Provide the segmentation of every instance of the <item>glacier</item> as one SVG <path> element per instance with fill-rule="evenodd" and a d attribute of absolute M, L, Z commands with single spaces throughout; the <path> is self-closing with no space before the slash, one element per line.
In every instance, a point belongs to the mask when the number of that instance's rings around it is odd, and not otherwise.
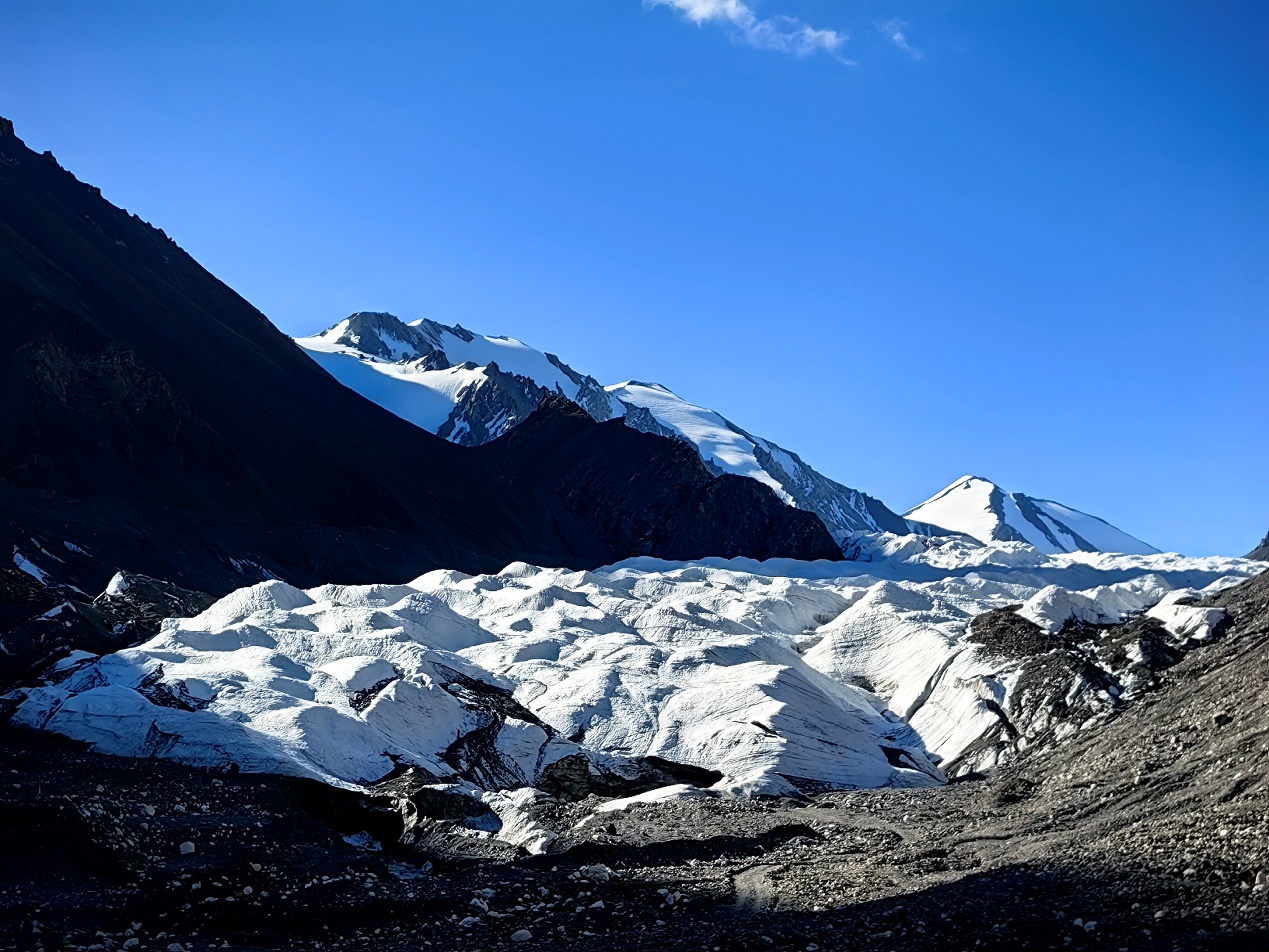
<path fill-rule="evenodd" d="M 506 806 L 511 792 L 547 786 L 583 763 L 583 774 L 636 777 L 644 763 L 683 765 L 709 773 L 709 780 L 674 787 L 680 795 L 795 795 L 835 789 L 937 785 L 952 775 L 993 765 L 1046 732 L 1057 738 L 1111 713 L 1137 690 L 1139 649 L 1129 644 L 1123 671 L 1076 642 L 1095 644 L 1102 628 L 1136 619 L 1180 649 L 1203 643 L 1219 630 L 1222 612 L 1192 603 L 1263 570 L 1262 564 L 1233 558 L 1043 552 L 1024 544 L 877 534 L 853 540 L 862 562 L 709 560 L 685 564 L 638 558 L 589 572 L 515 564 L 488 576 L 436 570 L 404 584 L 324 585 L 304 591 L 274 580 L 234 591 L 191 619 L 167 619 L 157 637 L 101 658 L 80 651 L 54 668 L 42 683 L 7 696 L 13 724 L 60 733 L 111 754 L 306 777 L 342 787 L 365 788 L 410 770 L 416 777 Z M 986 613 L 1003 611 L 1035 630 L 1039 649 L 1002 655 L 976 632 Z M 1061 675 L 1047 695 L 1037 695 L 1035 670 Z"/>

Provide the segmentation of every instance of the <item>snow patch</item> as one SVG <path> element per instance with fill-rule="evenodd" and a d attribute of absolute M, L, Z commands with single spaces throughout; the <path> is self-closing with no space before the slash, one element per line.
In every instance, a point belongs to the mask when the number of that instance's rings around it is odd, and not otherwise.
<path fill-rule="evenodd" d="M 49 573 L 37 566 L 19 550 L 18 546 L 14 545 L 13 550 L 12 561 L 16 568 L 34 578 L 42 585 L 47 585 L 50 577 Z"/>

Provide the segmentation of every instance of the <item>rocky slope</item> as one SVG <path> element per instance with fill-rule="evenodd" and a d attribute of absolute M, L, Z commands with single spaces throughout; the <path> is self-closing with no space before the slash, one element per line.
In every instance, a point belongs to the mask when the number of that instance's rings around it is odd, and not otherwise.
<path fill-rule="evenodd" d="M 1098 518 L 1055 502 L 1006 491 L 983 477 L 964 476 L 904 515 L 917 524 L 930 524 L 983 541 L 1013 541 L 1026 543 L 1043 552 L 1101 551 L 1134 554 L 1151 554 L 1159 551 Z"/>
<path fill-rule="evenodd" d="M 343 383 L 406 420 L 459 444 L 480 445 L 501 436 L 523 421 L 548 393 L 578 402 L 596 422 L 619 418 L 630 428 L 684 441 L 695 449 L 712 472 L 747 476 L 771 488 L 787 503 L 817 514 L 839 542 L 854 531 L 907 532 L 904 521 L 877 499 L 824 477 L 792 452 L 746 431 L 712 410 L 691 404 L 661 384 L 630 381 L 604 387 L 595 378 L 575 371 L 553 354 L 540 352 L 513 338 L 480 336 L 460 326 L 448 327 L 426 319 L 406 324 L 391 314 L 359 311 L 317 335 L 296 340 L 322 366 Z"/>
<path fill-rule="evenodd" d="M 42 583 L 18 568 L 0 567 L 0 652 L 5 656 L 7 677 L 17 680 L 33 679 L 55 662 L 76 651 L 102 654 L 133 645 L 156 634 L 165 618 L 194 616 L 211 605 L 216 599 L 204 593 L 187 590 L 168 582 L 128 573 L 118 573 L 103 592 L 91 600 L 75 587 L 46 580 Z"/>
<path fill-rule="evenodd" d="M 1265 537 L 1261 542 L 1259 546 L 1246 556 L 1248 559 L 1252 559 L 1264 561 L 1269 561 L 1269 533 Z"/>

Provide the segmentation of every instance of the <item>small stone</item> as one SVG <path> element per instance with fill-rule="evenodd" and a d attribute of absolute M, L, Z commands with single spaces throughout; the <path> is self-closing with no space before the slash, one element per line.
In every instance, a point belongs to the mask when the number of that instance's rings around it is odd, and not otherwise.
<path fill-rule="evenodd" d="M 187 855 L 195 853 L 195 846 L 190 840 L 180 843 L 179 850 L 182 855 Z"/>
<path fill-rule="evenodd" d="M 140 944 L 140 939 L 133 937 L 125 940 L 122 944 L 121 948 L 125 950 L 134 948 Z"/>
<path fill-rule="evenodd" d="M 533 936 L 529 930 L 525 929 L 521 929 L 511 934 L 510 939 L 512 942 L 519 943 L 523 943 L 532 940 Z"/>

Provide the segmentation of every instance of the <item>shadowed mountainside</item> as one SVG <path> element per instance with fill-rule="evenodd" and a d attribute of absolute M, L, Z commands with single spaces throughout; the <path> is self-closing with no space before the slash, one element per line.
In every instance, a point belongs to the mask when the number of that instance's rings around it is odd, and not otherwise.
<path fill-rule="evenodd" d="M 716 479 L 672 442 L 615 426 L 605 429 L 557 402 L 537 411 L 539 440 L 496 441 L 475 454 L 406 423 L 335 381 L 244 299 L 210 274 L 163 233 L 111 204 L 44 154 L 33 153 L 0 119 L 0 440 L 0 544 L 17 566 L 94 595 L 119 568 L 169 580 L 192 590 L 220 593 L 274 574 L 297 584 L 404 580 L 436 567 L 493 572 L 514 560 L 587 568 L 635 555 L 839 558 L 841 554 L 816 516 L 783 506 L 773 494 L 738 479 Z M 664 491 L 640 479 L 641 470 L 666 474 Z"/>

